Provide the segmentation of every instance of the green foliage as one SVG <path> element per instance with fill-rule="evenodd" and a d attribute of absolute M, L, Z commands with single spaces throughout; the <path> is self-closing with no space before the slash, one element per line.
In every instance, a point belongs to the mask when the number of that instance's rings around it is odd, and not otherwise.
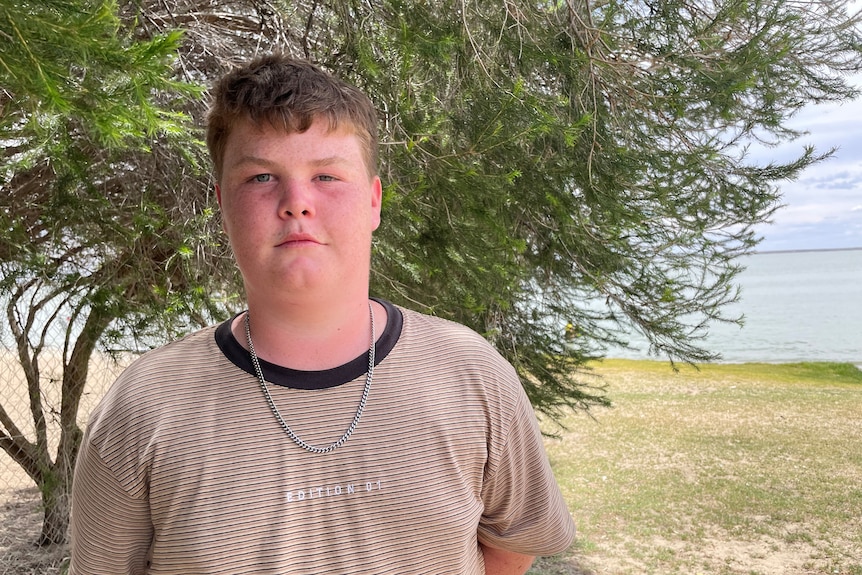
<path fill-rule="evenodd" d="M 747 146 L 756 140 L 779 141 L 798 135 L 784 124 L 805 103 L 855 96 L 840 74 L 859 67 L 859 16 L 847 17 L 844 2 L 795 3 L 767 0 L 706 5 L 682 1 L 538 4 L 493 2 L 467 6 L 438 2 L 407 5 L 396 1 L 357 10 L 358 33 L 344 31 L 336 58 L 318 51 L 317 58 L 367 89 L 380 104 L 385 124 L 383 166 L 388 182 L 384 223 L 376 238 L 374 288 L 395 299 L 461 321 L 488 335 L 519 370 L 535 405 L 553 415 L 568 405 L 585 406 L 599 398 L 571 380 L 572 367 L 597 356 L 632 327 L 646 335 L 655 354 L 693 363 L 716 357 L 699 343 L 709 322 L 737 320 L 724 315 L 724 305 L 736 299 L 737 256 L 750 252 L 759 240 L 751 230 L 781 205 L 778 184 L 829 154 L 805 148 L 798 158 L 783 164 L 758 165 L 747 158 Z M 563 341 L 564 325 L 576 324 L 579 338 Z"/>
<path fill-rule="evenodd" d="M 9 40 L 0 56 L 0 80 L 5 88 L 0 103 L 5 110 L 0 125 L 0 140 L 4 145 L 0 174 L 4 194 L 0 204 L 0 224 L 5 232 L 0 249 L 4 271 L 4 291 L 19 299 L 26 293 L 13 291 L 16 285 L 38 278 L 30 287 L 42 293 L 66 292 L 72 316 L 96 307 L 112 318 L 128 321 L 139 336 L 146 325 L 162 335 L 162 326 L 213 308 L 194 280 L 202 271 L 192 271 L 194 256 L 215 246 L 211 233 L 212 211 L 206 200 L 207 188 L 201 169 L 204 153 L 188 107 L 202 94 L 202 86 L 177 79 L 174 67 L 183 38 L 181 31 L 163 30 L 148 39 L 121 24 L 116 3 L 109 0 L 53 0 L 0 5 L 0 35 Z M 112 333 L 127 332 L 122 323 L 114 327 Z M 196 205 L 189 213 L 184 205 Z"/>
<path fill-rule="evenodd" d="M 26 167 L 47 156 L 60 163 L 80 138 L 86 138 L 91 146 L 112 149 L 132 147 L 148 149 L 153 137 L 162 134 L 175 134 L 184 130 L 184 117 L 174 109 L 160 105 L 158 100 L 199 93 L 195 86 L 174 80 L 171 63 L 181 40 L 181 32 L 169 32 L 145 42 L 135 42 L 121 30 L 115 2 L 108 0 L 47 0 L 43 1 L 5 2 L 0 6 L 0 37 L 4 37 L 4 49 L 0 57 L 0 75 L 4 88 L 0 140 L 7 143 L 4 163 Z"/>

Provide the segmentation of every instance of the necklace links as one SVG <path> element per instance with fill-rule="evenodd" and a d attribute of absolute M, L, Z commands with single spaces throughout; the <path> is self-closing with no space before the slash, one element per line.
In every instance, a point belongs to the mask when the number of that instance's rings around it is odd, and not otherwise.
<path fill-rule="evenodd" d="M 340 439 L 326 447 L 316 447 L 304 441 L 294 432 L 281 415 L 269 390 L 253 345 L 250 330 L 249 311 L 245 313 L 244 324 L 247 343 L 254 368 L 266 401 L 280 426 L 291 439 L 295 443 L 304 450 L 314 453 L 322 454 L 331 452 L 344 444 L 352 434 L 358 425 L 366 405 L 371 386 L 375 361 L 375 329 L 373 308 L 369 301 L 369 312 L 371 324 L 370 344 L 368 354 L 368 368 L 366 374 L 366 380 L 357 410 L 351 423 Z"/>

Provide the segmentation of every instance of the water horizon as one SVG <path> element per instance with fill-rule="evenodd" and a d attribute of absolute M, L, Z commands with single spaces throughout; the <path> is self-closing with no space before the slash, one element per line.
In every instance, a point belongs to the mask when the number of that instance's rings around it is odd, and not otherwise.
<path fill-rule="evenodd" d="M 854 248 L 762 251 L 739 259 L 745 269 L 735 279 L 741 291 L 739 300 L 726 308 L 727 316 L 744 315 L 744 325 L 716 323 L 710 326 L 708 335 L 700 343 L 710 351 L 722 355 L 714 363 L 774 363 L 827 362 L 850 363 L 862 368 L 862 247 Z M 644 339 L 632 336 L 633 349 L 610 348 L 605 355 L 609 358 L 667 360 L 664 356 L 650 355 Z"/>

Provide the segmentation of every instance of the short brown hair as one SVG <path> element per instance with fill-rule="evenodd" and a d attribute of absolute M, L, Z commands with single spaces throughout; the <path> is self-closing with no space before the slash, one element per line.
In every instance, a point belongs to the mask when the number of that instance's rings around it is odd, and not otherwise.
<path fill-rule="evenodd" d="M 369 174 L 376 175 L 378 156 L 377 115 L 372 101 L 357 88 L 327 73 L 309 62 L 277 54 L 257 58 L 223 76 L 214 86 L 212 103 L 208 115 L 206 140 L 217 180 L 221 178 L 226 142 L 237 120 L 247 119 L 262 127 L 265 122 L 277 129 L 282 128 L 288 133 L 307 131 L 315 119 L 327 120 L 331 131 L 346 126 L 352 128 L 362 144 Z"/>

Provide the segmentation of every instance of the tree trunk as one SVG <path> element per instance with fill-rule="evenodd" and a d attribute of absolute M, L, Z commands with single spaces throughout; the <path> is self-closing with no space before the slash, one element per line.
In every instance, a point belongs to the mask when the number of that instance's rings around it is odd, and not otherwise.
<path fill-rule="evenodd" d="M 68 473 L 54 469 L 45 473 L 44 480 L 40 486 L 44 516 L 43 517 L 42 531 L 38 542 L 38 546 L 47 546 L 66 543 L 70 511 L 70 497 L 69 488 L 71 484 Z"/>

